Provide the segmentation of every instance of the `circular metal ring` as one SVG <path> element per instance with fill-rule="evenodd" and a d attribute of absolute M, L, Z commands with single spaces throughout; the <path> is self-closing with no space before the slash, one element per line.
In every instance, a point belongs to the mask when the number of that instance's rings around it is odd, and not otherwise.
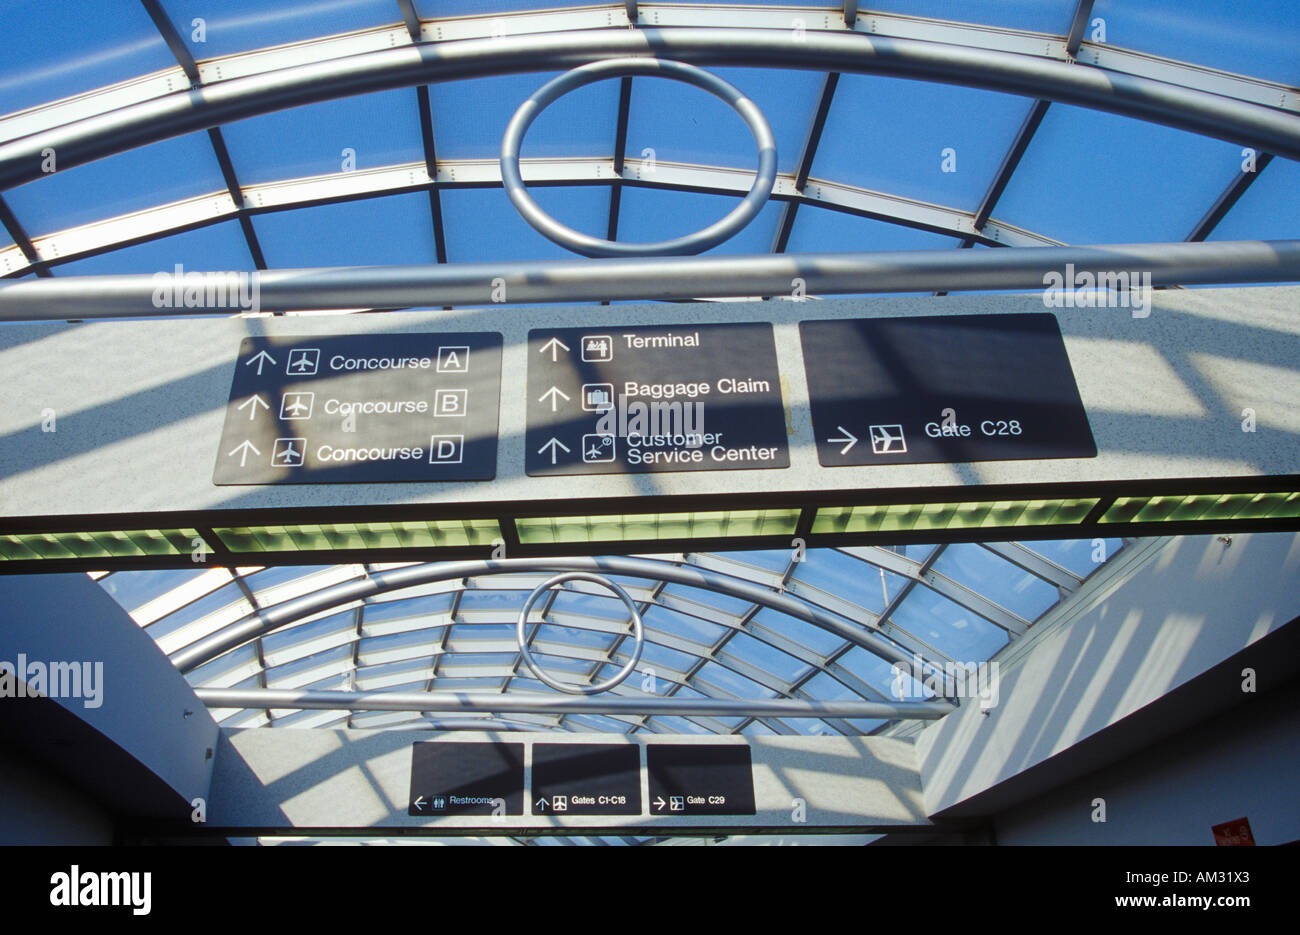
<path fill-rule="evenodd" d="M 777 152 L 773 133 L 759 108 L 735 86 L 695 66 L 675 61 L 650 58 L 618 58 L 591 63 L 574 69 L 550 81 L 528 98 L 512 116 L 502 140 L 500 163 L 505 190 L 516 209 L 533 228 L 552 241 L 576 253 L 591 257 L 688 255 L 703 252 L 730 238 L 755 218 L 769 198 L 776 180 Z M 520 174 L 519 155 L 524 134 L 542 110 L 567 92 L 600 80 L 631 75 L 657 76 L 689 83 L 717 96 L 733 108 L 747 124 L 759 148 L 759 165 L 753 185 L 739 206 L 715 223 L 695 233 L 664 241 L 645 243 L 620 243 L 586 235 L 565 226 L 543 211 L 529 194 Z"/>
<path fill-rule="evenodd" d="M 643 623 L 635 604 L 627 593 L 617 584 L 603 576 L 582 572 L 570 572 L 556 575 L 535 588 L 529 595 L 520 612 L 517 623 L 517 641 L 523 660 L 538 680 L 558 691 L 574 694 L 590 695 L 606 691 L 622 683 L 634 670 L 640 659 L 644 643 Z M 606 681 L 587 686 L 581 686 L 556 680 L 547 674 L 533 659 L 526 636 L 526 626 L 527 618 L 538 598 L 556 585 L 571 580 L 585 580 L 602 586 L 614 592 L 629 609 L 634 633 L 634 649 L 629 660 L 620 671 Z"/>

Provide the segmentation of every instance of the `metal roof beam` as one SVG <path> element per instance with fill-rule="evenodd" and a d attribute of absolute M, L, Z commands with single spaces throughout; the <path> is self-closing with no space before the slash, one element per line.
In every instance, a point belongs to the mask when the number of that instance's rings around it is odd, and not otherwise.
<path fill-rule="evenodd" d="M 367 692 L 196 688 L 198 698 L 211 708 L 314 709 L 365 711 L 405 711 L 465 713 L 625 714 L 681 716 L 815 718 L 834 717 L 936 720 L 956 709 L 945 702 L 808 701 L 797 699 L 687 699 L 609 696 L 567 697 L 561 695 Z"/>
<path fill-rule="evenodd" d="M 560 69 L 599 59 L 651 53 L 702 66 L 756 66 L 874 74 L 963 85 L 1078 105 L 1146 120 L 1300 159 L 1300 115 L 1155 79 L 1049 58 L 918 40 L 810 30 L 797 42 L 788 29 L 690 28 L 596 29 L 386 48 L 239 77 L 142 101 L 0 144 L 0 191 L 39 178 L 42 151 L 53 146 L 66 168 L 165 139 L 289 107 L 409 86 L 485 75 Z"/>
<path fill-rule="evenodd" d="M 1255 158 L 1254 171 L 1240 171 L 1232 180 L 1206 213 L 1198 222 L 1186 239 L 1190 242 L 1199 242 L 1204 241 L 1273 159 L 1272 153 L 1259 153 Z"/>

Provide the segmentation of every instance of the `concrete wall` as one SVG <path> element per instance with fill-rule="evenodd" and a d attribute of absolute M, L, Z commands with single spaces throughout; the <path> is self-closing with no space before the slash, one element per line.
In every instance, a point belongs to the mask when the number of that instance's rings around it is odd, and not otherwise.
<path fill-rule="evenodd" d="M 105 845 L 113 842 L 113 819 L 106 809 L 48 767 L 32 762 L 9 747 L 0 748 L 0 845 Z"/>
<path fill-rule="evenodd" d="M 1248 702 L 1108 768 L 1096 772 L 996 816 L 993 823 L 998 844 L 1153 845 L 1213 845 L 1212 826 L 1243 817 L 1248 818 L 1257 845 L 1275 845 L 1300 840 L 1300 683 Z M 1094 798 L 1105 800 L 1106 822 L 1093 822 Z"/>
<path fill-rule="evenodd" d="M 154 802 L 162 814 L 174 814 L 176 803 L 207 795 L 218 728 L 181 675 L 152 640 L 98 584 L 84 574 L 0 576 L 0 660 L 15 664 L 20 653 L 30 662 L 79 662 L 103 665 L 100 698 L 54 698 L 43 701 L 20 698 L 0 698 L 1 713 L 11 743 L 38 748 L 56 757 L 68 746 L 68 764 L 82 787 L 97 786 L 103 799 L 137 812 L 170 790 L 175 802 Z M 123 775 L 133 761 L 146 776 Z M 50 743 L 52 731 L 66 736 L 62 744 Z"/>
<path fill-rule="evenodd" d="M 989 793 L 1072 750 L 1124 721 L 1300 616 L 1300 534 L 1233 535 L 1228 546 L 1212 535 L 1172 539 L 1124 579 L 1080 594 L 1066 615 L 1033 633 L 1022 657 L 1001 671 L 1000 703 L 984 716 L 973 703 L 921 732 L 917 743 L 928 814 L 953 816 L 971 811 L 958 806 L 973 800 L 987 804 Z M 1089 748 L 1090 764 L 1075 764 L 1051 777 L 1057 784 L 1104 764 L 1104 757 L 1128 753 L 1101 743 Z M 1243 700 L 1239 678 L 1231 678 L 1206 690 L 1221 695 L 1196 701 L 1218 711 Z M 1258 661 L 1261 669 L 1291 667 L 1292 659 Z M 1144 726 L 1148 735 L 1162 736 L 1160 722 Z M 1162 711 L 1158 720 L 1177 720 L 1177 711 Z"/>

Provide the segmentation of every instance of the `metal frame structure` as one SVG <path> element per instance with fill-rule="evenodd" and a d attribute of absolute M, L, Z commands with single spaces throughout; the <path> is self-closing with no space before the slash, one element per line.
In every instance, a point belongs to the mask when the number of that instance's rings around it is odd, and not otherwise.
<path fill-rule="evenodd" d="M 1067 100 L 1261 146 L 1258 170 L 1231 181 L 1230 191 L 1249 185 L 1274 152 L 1295 158 L 1300 132 L 1300 94 L 1294 88 L 1081 41 L 1091 2 L 1080 0 L 1069 35 L 1059 38 L 1010 30 L 873 13 L 861 19 L 847 3 L 842 17 L 808 14 L 808 30 L 793 42 L 788 9 L 748 8 L 740 19 L 723 8 L 644 5 L 615 11 L 587 8 L 420 21 L 409 2 L 398 2 L 404 27 L 383 28 L 195 63 L 156 2 L 144 3 L 178 61 L 185 89 L 167 72 L 0 119 L 0 135 L 14 138 L 0 147 L 0 190 L 14 185 L 5 168 L 34 179 L 43 147 L 57 145 L 62 167 L 150 142 L 149 127 L 174 136 L 156 117 L 179 120 L 214 107 L 222 112 L 205 121 L 229 191 L 222 197 L 169 207 L 152 223 L 138 215 L 32 241 L 0 202 L 0 216 L 16 245 L 7 261 L 0 251 L 0 276 L 49 273 L 48 265 L 234 217 L 241 223 L 256 267 L 266 264 L 249 219 L 258 210 L 259 192 L 240 188 L 220 137 L 219 122 L 292 105 L 378 89 L 362 60 L 382 52 L 402 58 L 401 80 L 383 87 L 418 84 L 425 166 L 375 174 L 363 194 L 424 188 L 429 194 L 438 263 L 447 262 L 439 189 L 458 185 L 456 165 L 437 161 L 424 81 L 561 66 L 634 51 L 715 64 L 753 64 L 826 70 L 827 80 L 797 173 L 779 181 L 775 195 L 787 202 L 773 250 L 783 251 L 798 204 L 814 204 L 959 237 L 963 245 L 1044 243 L 1041 239 L 988 218 L 1050 100 Z M 840 72 L 854 71 L 969 84 L 1038 98 L 978 210 L 971 213 L 907 202 L 882 193 L 854 192 L 823 179 L 808 185 L 812 159 Z M 611 173 L 610 235 L 618 230 L 618 193 L 624 183 L 696 190 L 744 191 L 746 172 L 717 188 L 710 167 L 682 167 L 677 178 L 643 179 L 617 147 Z M 315 180 L 315 203 L 359 197 L 356 179 Z M 619 133 L 625 133 L 632 81 L 625 79 L 620 90 Z M 143 134 L 106 141 L 133 119 L 144 120 Z M 612 168 L 601 163 L 579 172 L 576 177 L 590 181 Z M 524 64 L 530 32 L 544 61 Z M 1208 229 L 1203 221 L 1187 239 L 1203 239 Z M 1294 145 L 1276 146 L 1278 132 Z M 500 184 L 499 176 L 477 184 Z"/>
<path fill-rule="evenodd" d="M 839 660 L 861 642 L 849 639 L 831 652 L 817 652 L 753 618 L 766 605 L 785 613 L 792 607 L 798 620 L 840 621 L 835 638 L 854 633 L 880 633 L 904 661 L 916 654 L 937 672 L 954 661 L 944 652 L 901 626 L 893 617 L 914 588 L 928 589 L 1004 629 L 1013 641 L 1032 625 L 933 569 L 946 547 L 929 547 L 924 558 L 907 557 L 894 550 L 876 548 L 843 550 L 840 558 L 861 560 L 863 570 L 889 574 L 895 596 L 879 614 L 799 580 L 801 562 L 793 553 L 782 568 L 758 569 L 734 559 L 705 553 L 662 558 L 547 562 L 509 561 L 416 566 L 386 570 L 356 566 L 331 572 L 321 588 L 320 574 L 255 595 L 241 573 L 233 578 L 248 598 L 193 624 L 160 638 L 160 644 L 203 690 L 200 696 L 211 706 L 308 710 L 323 709 L 336 712 L 427 711 L 427 726 L 446 727 L 449 723 L 437 713 L 553 714 L 563 718 L 578 714 L 609 713 L 636 730 L 655 714 L 688 716 L 710 731 L 740 730 L 755 717 L 777 732 L 787 732 L 782 719 L 818 717 L 839 733 L 860 733 L 846 718 L 927 718 L 943 714 L 948 702 L 902 703 L 881 694 L 842 666 Z M 441 677 L 456 678 L 477 670 L 455 665 L 457 653 L 512 653 L 511 671 L 521 671 L 520 654 L 514 640 L 460 636 L 450 648 L 445 636 L 453 627 L 505 621 L 509 614 L 461 605 L 460 598 L 485 591 L 522 593 L 555 567 L 584 567 L 638 579 L 626 587 L 643 614 L 658 607 L 727 629 L 712 646 L 673 636 L 647 620 L 647 641 L 698 660 L 689 670 L 675 671 L 656 663 L 656 678 L 669 686 L 665 694 L 620 691 L 607 710 L 577 704 L 561 696 L 525 696 L 517 708 L 508 683 L 463 705 L 443 692 L 428 693 Z M 436 676 L 422 692 L 401 694 L 348 691 L 266 689 L 265 675 L 270 666 L 299 668 L 305 659 L 329 657 L 336 640 L 322 641 L 318 628 L 307 626 L 291 645 L 280 639 L 272 650 L 262 643 L 271 632 L 293 632 L 293 623 L 336 618 L 340 611 L 357 617 L 348 661 L 324 664 L 360 673 L 360 644 L 382 632 L 407 632 L 401 620 L 387 611 L 401 607 L 408 596 L 417 600 L 411 611 L 421 615 L 419 601 L 437 595 L 453 598 L 446 614 L 412 623 L 430 634 L 417 645 L 367 661 L 367 666 L 391 667 L 426 659 L 429 640 L 438 641 L 427 628 L 442 628 L 443 635 L 432 661 Z M 548 600 L 534 616 L 534 647 L 551 658 L 579 664 L 578 677 L 595 681 L 607 666 L 620 664 L 628 654 L 617 639 L 600 651 L 550 635 L 543 639 L 535 633 L 544 623 L 625 634 L 626 616 L 577 616 Z M 163 597 L 135 614 L 147 631 L 231 582 L 230 574 L 216 568 L 177 593 Z M 1067 596 L 1079 588 L 1082 579 L 1023 545 L 1007 544 L 998 550 L 981 546 Z M 786 682 L 727 648 L 731 639 L 743 633 L 806 668 L 802 676 Z M 257 643 L 256 662 L 261 688 L 217 688 L 231 684 L 219 661 L 240 638 Z M 779 697 L 749 710 L 752 699 L 733 698 L 699 671 L 708 662 L 762 685 Z M 801 692 L 809 680 L 825 672 L 862 699 L 823 709 L 808 705 Z M 743 595 L 744 604 L 728 610 L 692 600 L 685 595 L 697 587 L 733 597 Z M 720 702 L 680 699 L 668 702 L 675 693 L 695 687 Z M 538 729 L 547 723 L 500 718 L 503 728 Z M 320 667 L 295 677 L 316 686 L 326 674 Z M 374 622 L 361 626 L 361 616 L 372 610 L 399 628 Z M 600 597 L 600 589 L 578 583 L 567 593 Z M 203 669 L 185 664 L 203 649 Z M 203 629 L 215 632 L 212 639 L 194 638 Z M 356 726 L 370 726 L 371 715 L 362 715 Z M 645 700 L 666 706 L 636 709 Z M 744 718 L 730 727 L 717 719 Z M 492 574 L 454 574 L 491 568 Z M 485 722 L 473 719 L 463 725 L 482 728 Z M 305 716 L 289 716 L 285 723 L 295 723 Z M 783 707 L 778 698 L 799 701 Z M 174 649 L 182 639 L 190 642 L 178 651 Z M 287 599 L 274 602 L 289 587 Z"/>
<path fill-rule="evenodd" d="M 51 274 L 62 263 L 232 219 L 241 224 L 267 311 L 484 304 L 492 278 L 505 277 L 510 302 L 786 296 L 794 277 L 804 278 L 809 293 L 1039 288 L 1045 268 L 1150 268 L 1154 286 L 1300 280 L 1300 241 L 1203 243 L 1274 155 L 1300 160 L 1300 90 L 1287 86 L 1082 40 L 1093 0 L 1079 0 L 1068 33 L 1060 36 L 859 11 L 855 0 L 838 9 L 797 10 L 802 28 L 794 31 L 789 9 L 643 3 L 421 20 L 411 0 L 395 0 L 394 25 L 196 62 L 158 0 L 142 0 L 178 67 L 0 118 L 0 191 L 40 178 L 41 152 L 53 147 L 62 169 L 197 130 L 206 130 L 225 185 L 220 192 L 33 238 L 1 198 L 0 219 L 15 247 L 0 251 L 0 278 L 36 274 L 41 280 L 0 284 L 0 321 L 151 315 L 152 284 L 144 277 L 63 278 Z M 795 171 L 775 175 L 772 197 L 784 203 L 772 254 L 784 254 L 800 207 L 820 207 L 955 237 L 962 245 L 1015 246 L 1023 250 L 779 256 L 448 266 L 441 191 L 505 184 L 494 161 L 439 159 L 431 119 L 429 84 L 466 78 L 573 67 L 623 56 L 652 56 L 700 65 L 804 69 L 827 75 Z M 919 562 L 857 540 L 819 541 L 907 579 L 878 615 L 802 583 L 790 563 L 783 573 L 733 585 L 722 558 L 701 552 L 654 564 L 643 559 L 520 559 L 515 569 L 594 567 L 657 572 L 637 603 L 725 623 L 728 632 L 710 648 L 681 639 L 664 644 L 695 658 L 689 671 L 671 673 L 672 691 L 708 685 L 700 671 L 712 662 L 784 696 L 779 701 L 600 699 L 636 730 L 658 712 L 687 714 L 708 731 L 742 730 L 756 718 L 775 731 L 790 731 L 782 717 L 821 717 L 842 733 L 855 732 L 845 718 L 938 717 L 946 703 L 891 704 L 837 663 L 859 645 L 894 661 L 916 652 L 935 666 L 951 659 L 892 619 L 909 595 L 927 587 L 1018 638 L 1032 624 L 933 570 L 944 545 Z M 1069 247 L 991 216 L 1051 103 L 1090 107 L 1232 141 L 1259 149 L 1256 172 L 1237 174 L 1186 238 L 1194 243 Z M 978 207 L 969 212 L 813 177 L 813 165 L 841 74 L 873 74 L 983 88 L 1035 100 Z M 220 628 L 172 654 L 178 665 L 192 670 L 242 646 L 254 646 L 260 689 L 200 689 L 209 705 L 361 711 L 556 713 L 562 718 L 595 711 L 590 700 L 507 697 L 514 673 L 489 701 L 433 700 L 428 694 L 270 690 L 265 673 L 278 657 L 263 638 L 326 612 L 352 612 L 351 667 L 360 669 L 366 598 L 399 587 L 452 587 L 451 622 L 474 581 L 501 566 L 477 553 L 454 565 L 373 571 L 310 596 L 263 608 L 240 573 L 241 614 L 198 622 Z M 423 162 L 261 185 L 241 183 L 221 133 L 226 122 L 315 102 L 414 85 L 419 106 Z M 252 220 L 261 213 L 420 190 L 430 198 L 436 266 L 369 270 L 269 270 Z M 530 184 L 609 186 L 608 239 L 618 235 L 621 191 L 629 185 L 741 196 L 754 176 L 737 168 L 659 163 L 652 179 L 624 152 L 634 85 L 621 79 L 613 159 L 523 160 Z M 815 652 L 752 619 L 765 606 L 827 628 L 845 641 L 828 655 Z M 809 665 L 800 679 L 780 680 L 725 648 L 728 640 L 743 632 Z M 981 546 L 1068 594 L 1081 580 L 1022 544 L 1010 541 Z M 538 622 L 527 644 L 589 665 L 592 679 L 622 650 L 618 639 L 605 654 L 540 638 Z M 733 617 L 667 591 L 667 582 L 743 597 L 750 609 Z M 825 702 L 796 697 L 809 679 L 829 672 L 866 701 Z M 222 562 L 285 561 L 285 555 L 231 553 L 205 526 L 198 530 Z M 1184 524 L 1160 523 L 1106 529 L 1116 535 L 1178 533 Z M 1096 520 L 1116 499 L 1107 495 L 1078 530 L 1100 533 Z M 427 726 L 484 726 L 485 720 L 425 717 Z M 56 570 L 56 561 L 6 563 L 5 571 Z M 338 561 L 337 553 L 294 553 L 289 561 Z M 698 547 L 775 546 L 776 542 L 696 542 Z M 502 531 L 517 555 L 513 515 L 503 515 Z M 816 508 L 806 500 L 798 531 L 807 535 Z M 443 627 L 433 667 L 447 654 L 450 622 Z M 559 619 L 548 597 L 537 619 Z M 538 726 L 526 718 L 496 720 L 504 726 Z M 899 542 L 936 538 L 918 533 L 893 536 Z M 643 549 L 657 544 L 622 542 L 612 548 Z M 176 567 L 171 556 L 141 565 Z M 20 533 L 31 524 L 21 518 L 7 527 Z M 622 621 L 599 621 L 613 633 Z"/>

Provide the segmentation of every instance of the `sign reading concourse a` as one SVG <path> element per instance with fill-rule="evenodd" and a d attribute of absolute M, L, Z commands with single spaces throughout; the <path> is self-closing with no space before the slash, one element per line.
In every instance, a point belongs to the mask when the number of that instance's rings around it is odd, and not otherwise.
<path fill-rule="evenodd" d="M 800 329 L 819 463 L 826 467 L 888 464 L 939 463 L 1096 457 L 1097 450 L 1055 315 L 1031 313 L 802 321 Z"/>
<path fill-rule="evenodd" d="M 734 470 L 789 467 L 786 423 L 771 323 L 685 324 L 670 326 L 602 326 L 531 329 L 528 341 L 526 467 L 529 476 Z"/>
<path fill-rule="evenodd" d="M 502 343 L 500 333 L 413 334 L 246 338 L 241 342 L 213 478 L 215 485 L 420 482 L 491 480 L 496 472 Z"/>

